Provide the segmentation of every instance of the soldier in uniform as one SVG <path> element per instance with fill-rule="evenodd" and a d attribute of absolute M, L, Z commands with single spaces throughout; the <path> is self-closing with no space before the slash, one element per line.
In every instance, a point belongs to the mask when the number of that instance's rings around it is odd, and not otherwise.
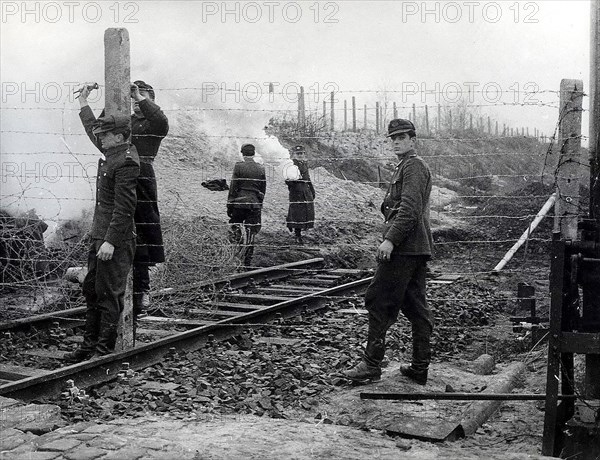
<path fill-rule="evenodd" d="M 266 187 L 266 176 L 264 166 L 254 161 L 255 147 L 251 144 L 245 144 L 240 148 L 244 160 L 235 164 L 230 186 L 227 204 L 227 213 L 230 218 L 228 222 L 232 224 L 230 231 L 230 242 L 242 245 L 245 238 L 245 253 L 243 259 L 245 267 L 250 265 L 254 249 L 254 239 L 261 227 L 261 213 Z"/>
<path fill-rule="evenodd" d="M 286 220 L 288 229 L 295 232 L 296 243 L 300 245 L 304 243 L 302 237 L 302 230 L 306 230 L 314 227 L 315 213 L 314 206 L 315 190 L 310 177 L 308 167 L 306 160 L 306 152 L 304 146 L 298 145 L 290 150 L 292 160 L 293 164 L 292 168 L 287 168 L 286 172 L 289 177 L 285 181 L 288 187 L 289 193 L 289 205 L 288 214 Z"/>
<path fill-rule="evenodd" d="M 429 202 L 432 185 L 431 174 L 427 165 L 415 152 L 416 129 L 410 120 L 394 119 L 389 124 L 387 137 L 391 139 L 392 145 L 399 162 L 395 170 L 381 208 L 385 221 L 382 242 L 377 250 L 377 270 L 365 296 L 365 307 L 368 311 L 368 329 L 367 344 L 362 361 L 356 366 L 343 374 L 348 378 L 360 382 L 379 379 L 381 375 L 381 365 L 385 351 L 385 338 L 387 331 L 396 321 L 400 310 L 411 323 L 413 351 L 411 364 L 401 366 L 401 374 L 419 384 L 426 384 L 431 356 L 430 341 L 433 326 L 431 313 L 426 301 L 426 265 L 432 254 L 433 243 L 430 229 Z"/>
<path fill-rule="evenodd" d="M 136 189 L 140 166 L 140 162 L 136 149 L 127 142 L 131 132 L 130 116 L 122 115 L 110 115 L 91 120 L 82 111 L 80 115 L 87 134 L 104 155 L 105 159 L 100 159 L 98 163 L 96 202 L 91 234 L 92 240 L 88 255 L 88 272 L 83 283 L 83 291 L 87 305 L 85 329 L 83 342 L 79 348 L 65 356 L 68 361 L 76 362 L 113 353 L 117 335 L 117 327 L 124 304 L 124 297 L 128 273 L 131 269 L 135 250 L 135 231 L 134 216 L 136 205 Z M 88 91 L 83 89 L 82 94 Z"/>
<path fill-rule="evenodd" d="M 133 267 L 134 313 L 135 318 L 151 304 L 149 296 L 150 286 L 149 268 L 155 264 L 164 262 L 165 258 L 162 233 L 157 198 L 157 186 L 153 164 L 162 140 L 167 134 L 169 129 L 168 120 L 162 110 L 155 102 L 155 93 L 152 86 L 138 79 L 131 86 L 131 97 L 133 101 L 133 113 L 131 117 L 132 133 L 131 143 L 136 147 L 140 160 L 140 173 L 137 186 L 137 204 L 135 214 L 136 231 L 137 235 L 136 250 Z M 86 123 L 93 123 L 95 117 L 87 102 L 87 93 L 81 92 L 80 97 L 82 120 Z"/>

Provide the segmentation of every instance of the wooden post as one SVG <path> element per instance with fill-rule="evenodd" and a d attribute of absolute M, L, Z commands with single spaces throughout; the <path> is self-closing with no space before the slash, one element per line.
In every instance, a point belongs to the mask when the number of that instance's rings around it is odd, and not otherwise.
<path fill-rule="evenodd" d="M 437 111 L 437 132 L 440 132 L 441 128 L 441 106 L 442 105 L 438 104 Z"/>
<path fill-rule="evenodd" d="M 499 128 L 498 121 L 496 121 L 495 124 L 495 136 L 498 137 L 499 132 Z"/>
<path fill-rule="evenodd" d="M 394 119 L 397 119 L 398 118 L 398 114 L 396 102 L 394 102 L 393 105 L 393 112 L 394 116 L 393 114 Z"/>
<path fill-rule="evenodd" d="M 131 111 L 130 82 L 130 43 L 127 29 L 121 28 L 110 28 L 105 30 L 104 39 L 105 63 L 105 111 L 106 115 L 120 114 L 129 116 Z M 129 271 L 124 299 L 124 307 L 120 317 L 117 333 L 117 339 L 114 351 L 121 351 L 133 348 L 135 343 L 133 328 L 133 312 L 132 271 Z"/>
<path fill-rule="evenodd" d="M 514 132 L 513 134 L 513 129 L 511 126 L 510 131 L 510 137 L 514 137 L 513 136 Z"/>
<path fill-rule="evenodd" d="M 344 100 L 344 131 L 347 131 L 347 100 Z"/>
<path fill-rule="evenodd" d="M 526 136 L 529 137 L 529 129 L 527 126 L 526 131 Z"/>
<path fill-rule="evenodd" d="M 330 128 L 332 132 L 335 131 L 335 126 L 334 107 L 334 92 L 331 92 L 330 99 L 330 118 L 331 116 L 330 124 Z"/>
<path fill-rule="evenodd" d="M 453 128 L 452 112 L 451 109 L 449 109 L 448 114 L 448 128 L 451 132 Z"/>
<path fill-rule="evenodd" d="M 560 121 L 557 145 L 561 148 L 555 173 L 557 190 L 557 198 L 555 208 L 555 215 L 554 230 L 561 233 L 563 239 L 577 240 L 577 226 L 579 214 L 579 183 L 581 178 L 580 163 L 582 102 L 583 96 L 583 82 L 579 80 L 562 79 L 560 89 Z"/>
<path fill-rule="evenodd" d="M 430 135 L 429 114 L 428 116 L 428 107 L 429 106 L 425 105 L 425 127 L 427 135 Z"/>
<path fill-rule="evenodd" d="M 356 101 L 354 95 L 352 98 L 352 128 L 353 132 L 356 132 L 357 130 L 356 115 Z"/>
<path fill-rule="evenodd" d="M 491 134 L 492 132 L 491 125 L 491 120 L 489 116 L 488 116 L 487 120 L 488 128 L 488 134 L 492 135 Z"/>
<path fill-rule="evenodd" d="M 323 100 L 323 116 L 322 114 L 323 120 L 323 128 L 326 129 L 327 127 L 326 109 L 326 102 L 327 101 Z"/>
<path fill-rule="evenodd" d="M 415 125 L 417 124 L 416 111 L 416 105 L 414 102 L 412 105 L 412 120 Z"/>
<path fill-rule="evenodd" d="M 589 215 L 596 223 L 596 227 L 600 232 L 600 107 L 600 0 L 594 0 L 591 4 L 591 29 L 590 98 L 589 111 L 590 109 L 589 138 L 590 170 L 590 204 Z M 586 358 L 585 391 L 588 398 L 600 398 L 600 354 L 588 354 Z M 587 292 L 584 284 L 583 322 L 600 324 L 600 308 L 597 288 L 592 289 Z M 592 277 L 598 274 L 597 268 Z M 598 283 L 596 277 L 594 282 Z"/>
<path fill-rule="evenodd" d="M 305 103 L 304 94 L 304 89 L 301 85 L 300 90 L 298 102 L 298 122 L 299 128 L 303 131 L 304 131 L 306 126 Z"/>
<path fill-rule="evenodd" d="M 379 107 L 379 102 L 376 102 L 375 110 L 376 114 L 376 118 L 375 122 L 376 128 L 376 132 L 378 135 L 380 131 L 380 127 L 379 112 L 380 114 Z"/>

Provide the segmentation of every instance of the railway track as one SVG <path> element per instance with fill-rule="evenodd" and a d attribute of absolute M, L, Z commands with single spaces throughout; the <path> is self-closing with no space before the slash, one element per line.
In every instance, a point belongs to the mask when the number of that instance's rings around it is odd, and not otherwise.
<path fill-rule="evenodd" d="M 235 274 L 221 280 L 161 291 L 153 297 L 154 312 L 140 318 L 137 331 L 139 339 L 135 348 L 77 364 L 64 366 L 63 353 L 57 346 L 68 340 L 75 341 L 79 336 L 73 334 L 72 329 L 83 324 L 84 307 L 67 310 L 1 323 L 0 330 L 6 340 L 18 334 L 25 347 L 31 347 L 31 341 L 27 339 L 29 333 L 32 337 L 43 331 L 47 342 L 36 348 L 13 351 L 10 358 L 3 356 L 0 362 L 0 396 L 29 401 L 58 394 L 64 389 L 68 380 L 74 380 L 79 389 L 110 381 L 125 367 L 138 370 L 158 363 L 175 350 L 185 352 L 200 349 L 207 341 L 220 340 L 236 335 L 248 324 L 266 323 L 319 309 L 331 302 L 363 293 L 372 277 L 361 277 L 360 270 L 335 269 L 327 270 L 320 267 L 324 260 L 319 258 Z M 43 365 L 21 365 L 24 361 L 19 358 L 19 353 L 42 361 Z"/>

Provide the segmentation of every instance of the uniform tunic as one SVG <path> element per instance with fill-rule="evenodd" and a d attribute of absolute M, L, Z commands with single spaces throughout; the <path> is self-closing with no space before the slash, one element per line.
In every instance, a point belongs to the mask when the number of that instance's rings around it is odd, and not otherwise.
<path fill-rule="evenodd" d="M 305 161 L 293 160 L 294 165 L 298 167 L 300 174 L 300 180 L 286 180 L 289 192 L 289 206 L 287 218 L 286 217 L 287 226 L 290 230 L 295 229 L 308 229 L 314 227 L 315 213 L 314 206 L 315 190 L 310 178 L 308 167 Z"/>
<path fill-rule="evenodd" d="M 135 236 L 134 215 L 136 204 L 136 186 L 139 173 L 139 159 L 135 147 L 123 144 L 105 151 L 106 160 L 99 160 L 98 167 L 96 199 L 92 229 L 92 241 L 88 255 L 88 272 L 83 284 L 83 289 L 88 309 L 99 312 L 103 323 L 116 326 L 123 307 L 127 276 L 131 268 L 135 247 Z M 115 246 L 112 259 L 104 261 L 98 259 L 96 255 L 100 247 L 105 241 Z"/>
<path fill-rule="evenodd" d="M 227 203 L 227 211 L 230 218 L 230 223 L 244 223 L 250 232 L 254 234 L 259 233 L 261 226 L 261 211 L 266 190 L 266 176 L 264 166 L 255 162 L 251 156 L 245 156 L 244 160 L 235 164 L 230 186 Z"/>
<path fill-rule="evenodd" d="M 369 312 L 369 335 L 365 358 L 368 364 L 379 366 L 384 356 L 386 331 L 396 321 L 400 310 L 411 323 L 413 336 L 413 364 L 426 366 L 430 359 L 430 337 L 433 325 L 431 312 L 426 301 L 426 262 L 431 258 L 433 245 L 429 220 L 429 202 L 432 184 L 430 171 L 426 163 L 411 150 L 403 158 L 396 167 L 387 192 L 381 207 L 385 220 L 383 238 L 391 241 L 394 247 L 389 261 L 379 262 L 374 276 L 365 295 L 365 307 Z"/>
<path fill-rule="evenodd" d="M 152 164 L 157 154 L 161 142 L 168 132 L 168 120 L 158 105 L 147 98 L 138 103 L 143 116 L 132 115 L 132 143 L 136 148 L 139 155 L 140 167 L 140 172 L 136 189 L 137 201 L 135 216 L 137 239 L 135 261 L 147 264 L 161 263 L 165 261 L 163 242 L 157 199 L 157 188 L 154 170 Z M 80 117 L 88 135 L 94 144 L 101 150 L 101 146 L 91 131 L 96 120 L 90 106 L 83 106 L 80 112 Z"/>

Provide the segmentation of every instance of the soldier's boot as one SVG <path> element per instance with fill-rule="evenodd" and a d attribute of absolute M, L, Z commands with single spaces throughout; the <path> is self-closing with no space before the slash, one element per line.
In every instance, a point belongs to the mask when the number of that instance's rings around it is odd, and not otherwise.
<path fill-rule="evenodd" d="M 117 329 L 118 323 L 115 323 L 102 321 L 98 340 L 93 358 L 110 354 L 114 352 L 116 343 L 117 335 Z"/>
<path fill-rule="evenodd" d="M 418 384 L 425 385 L 428 378 L 428 370 L 431 357 L 430 334 L 428 333 L 416 332 L 413 327 L 413 356 L 411 364 L 401 366 L 400 370 L 401 374 Z"/>
<path fill-rule="evenodd" d="M 353 368 L 344 372 L 343 376 L 358 383 L 366 383 L 370 381 L 378 381 L 381 377 L 381 366 L 385 353 L 385 334 L 388 329 L 384 328 L 369 315 L 369 329 L 367 343 L 364 356 L 360 363 Z"/>
<path fill-rule="evenodd" d="M 343 372 L 344 377 L 357 383 L 367 383 L 372 381 L 376 381 L 380 380 L 381 376 L 381 367 L 379 366 L 371 365 L 363 359 L 359 364 L 352 368 L 348 370 Z"/>
<path fill-rule="evenodd" d="M 90 359 L 95 352 L 100 330 L 100 312 L 97 310 L 92 310 L 88 308 L 86 312 L 86 317 L 85 330 L 83 336 L 83 342 L 77 350 L 65 354 L 64 358 L 66 361 L 74 363 L 84 361 Z"/>

